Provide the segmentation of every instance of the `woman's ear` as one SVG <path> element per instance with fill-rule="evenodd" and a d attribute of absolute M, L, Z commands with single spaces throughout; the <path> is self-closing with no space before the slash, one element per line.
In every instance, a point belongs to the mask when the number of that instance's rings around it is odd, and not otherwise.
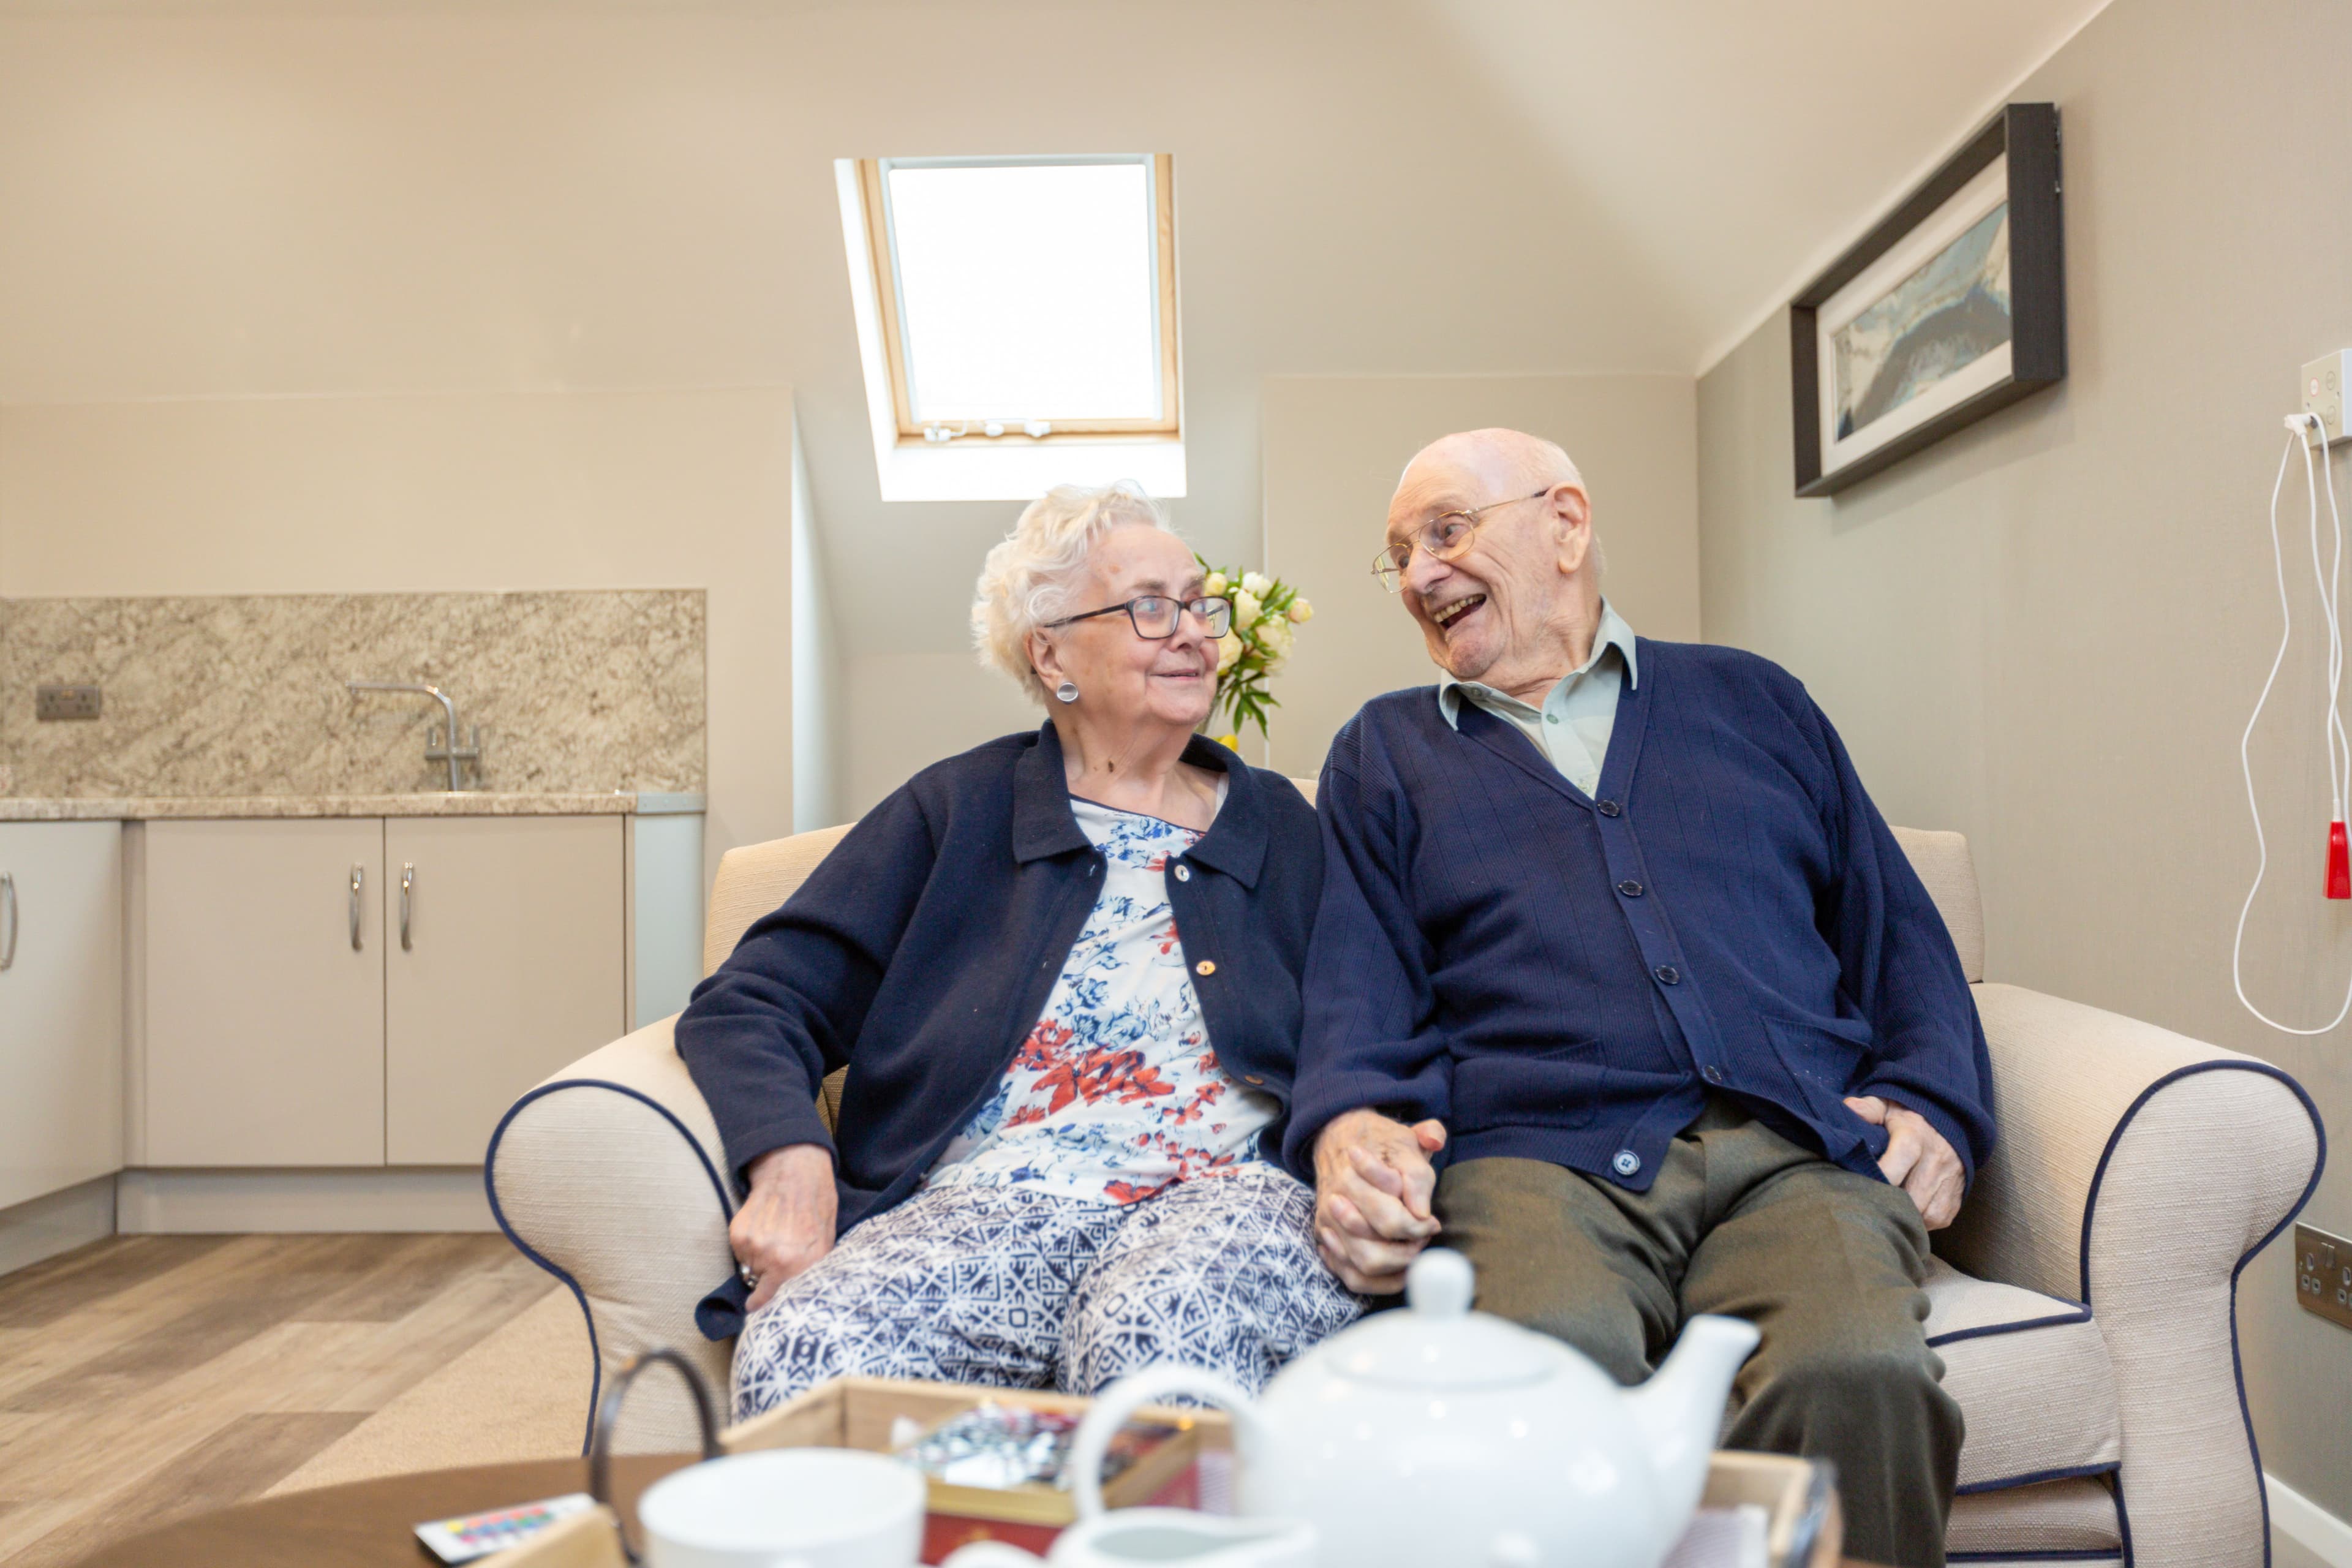
<path fill-rule="evenodd" d="M 1045 688 L 1050 690 L 1059 684 L 1067 674 L 1054 639 L 1043 631 L 1034 630 L 1027 636 L 1026 647 L 1031 663 Z"/>

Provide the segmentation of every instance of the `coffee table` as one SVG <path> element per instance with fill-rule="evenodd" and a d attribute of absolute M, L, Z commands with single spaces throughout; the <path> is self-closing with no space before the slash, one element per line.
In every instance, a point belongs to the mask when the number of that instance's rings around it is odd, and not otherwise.
<path fill-rule="evenodd" d="M 588 1489 L 584 1458 L 532 1461 L 406 1474 L 265 1499 L 197 1515 L 120 1541 L 84 1560 L 81 1568 L 145 1568 L 166 1563 L 232 1563 L 253 1568 L 438 1568 L 413 1533 L 415 1524 Z M 695 1455 L 618 1457 L 612 1463 L 614 1500 L 634 1534 L 637 1495 L 661 1477 L 692 1461 Z"/>
<path fill-rule="evenodd" d="M 588 1489 L 584 1458 L 567 1458 L 429 1471 L 389 1477 L 260 1500 L 195 1516 L 124 1539 L 83 1560 L 79 1568 L 150 1568 L 159 1563 L 233 1563 L 247 1568 L 430 1568 L 438 1562 L 422 1548 L 412 1531 L 416 1522 L 490 1510 Z M 611 1468 L 614 1500 L 635 1538 L 636 1499 L 657 1479 L 692 1461 L 695 1455 L 616 1457 Z M 1874 1568 L 1850 1558 L 1840 1568 Z"/>

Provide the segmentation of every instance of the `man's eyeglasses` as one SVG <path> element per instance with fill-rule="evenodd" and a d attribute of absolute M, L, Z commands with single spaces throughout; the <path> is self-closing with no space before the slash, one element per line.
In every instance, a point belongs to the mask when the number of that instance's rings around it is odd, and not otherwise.
<path fill-rule="evenodd" d="M 1167 595 L 1142 595 L 1123 603 L 1065 617 L 1045 625 L 1048 630 L 1083 620 L 1126 612 L 1138 637 L 1147 640 L 1165 640 L 1176 635 L 1182 613 L 1189 611 L 1202 621 L 1211 639 L 1222 638 L 1230 627 L 1234 607 L 1230 597 L 1201 597 L 1183 602 Z"/>
<path fill-rule="evenodd" d="M 1371 570 L 1388 592 L 1397 593 L 1414 548 L 1439 561 L 1451 561 L 1465 552 L 1483 514 L 1507 504 L 1544 498 L 1553 487 L 1548 486 L 1530 495 L 1490 503 L 1481 507 L 1442 513 L 1423 524 L 1414 538 L 1389 544 L 1376 557 Z"/>

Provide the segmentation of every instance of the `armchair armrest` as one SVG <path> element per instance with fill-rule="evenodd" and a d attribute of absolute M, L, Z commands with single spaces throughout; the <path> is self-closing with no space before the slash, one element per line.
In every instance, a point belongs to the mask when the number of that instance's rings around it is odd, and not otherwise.
<path fill-rule="evenodd" d="M 2114 1014 L 2010 985 L 1980 984 L 1974 991 L 1990 1051 L 2000 1140 L 1940 1251 L 1967 1272 L 2091 1304 L 2115 1365 L 2124 1435 L 2122 1478 L 2136 1563 L 2260 1565 L 2266 1558 L 2266 1512 L 2257 1455 L 2238 1373 L 2234 1284 L 2245 1263 L 2285 1226 L 2315 1187 L 2326 1145 L 2316 1109 L 2298 1084 L 2270 1064 Z"/>
<path fill-rule="evenodd" d="M 672 1045 L 674 1016 L 646 1026 L 587 1056 L 530 1089 L 511 1108 L 492 1135 L 484 1173 L 493 1215 L 520 1250 L 570 1287 L 587 1318 L 594 1363 L 583 1384 L 583 1443 L 605 1369 L 616 1369 L 646 1350 L 666 1345 L 682 1351 L 703 1372 L 725 1408 L 732 1344 L 708 1342 L 695 1326 L 694 1306 L 734 1265 L 726 1233 L 733 1205 L 723 1177 L 724 1159 L 714 1121 Z M 625 1452 L 677 1451 L 697 1446 L 697 1424 L 687 1392 L 672 1378 L 647 1378 L 634 1388 L 616 1446 Z"/>

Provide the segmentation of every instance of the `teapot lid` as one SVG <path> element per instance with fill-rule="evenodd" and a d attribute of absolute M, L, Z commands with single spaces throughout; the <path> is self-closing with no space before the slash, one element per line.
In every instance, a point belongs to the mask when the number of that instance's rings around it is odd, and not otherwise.
<path fill-rule="evenodd" d="M 1416 1387 L 1500 1387 L 1540 1382 L 1553 1375 L 1561 1364 L 1564 1350 L 1555 1342 L 1488 1314 L 1470 1310 L 1475 1279 L 1469 1259 L 1451 1249 L 1429 1248 L 1410 1265 L 1406 1283 L 1407 1310 L 1376 1313 L 1328 1342 L 1321 1355 L 1333 1373 L 1363 1382 Z"/>

